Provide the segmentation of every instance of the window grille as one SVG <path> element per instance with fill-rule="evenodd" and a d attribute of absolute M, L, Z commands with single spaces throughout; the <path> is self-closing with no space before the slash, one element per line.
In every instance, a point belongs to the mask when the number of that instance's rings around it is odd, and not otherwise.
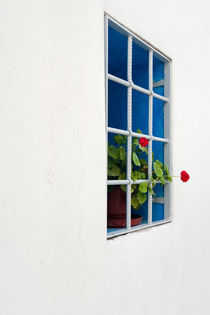
<path fill-rule="evenodd" d="M 148 190 L 148 197 L 146 205 L 139 212 L 143 211 L 143 220 L 139 225 L 131 226 L 131 217 L 132 213 L 131 198 L 131 191 L 132 185 L 145 182 L 149 183 L 152 175 L 152 163 L 153 153 L 168 166 L 170 172 L 170 79 L 171 59 L 131 31 L 117 22 L 109 16 L 105 14 L 105 74 L 106 96 L 106 123 L 107 143 L 112 134 L 126 136 L 127 142 L 126 147 L 127 161 L 126 178 L 119 180 L 107 180 L 108 187 L 115 185 L 125 185 L 126 189 L 126 226 L 122 228 L 108 228 L 107 237 L 109 238 L 161 224 L 166 223 L 171 221 L 170 201 L 170 183 L 168 182 L 163 188 L 160 182 L 156 185 L 155 190 L 156 196 L 153 196 Z M 139 138 L 144 137 L 149 140 L 148 151 L 148 178 L 132 181 L 131 174 L 132 140 L 133 137 Z M 120 58 L 120 67 L 117 69 L 113 66 Z M 112 54 L 112 45 L 116 45 L 115 49 L 116 51 L 114 57 Z M 137 128 L 141 129 L 143 133 L 137 132 Z M 120 44 L 118 47 L 118 36 Z M 111 110 L 112 115 L 108 115 Z M 118 101 L 120 105 L 117 108 Z"/>

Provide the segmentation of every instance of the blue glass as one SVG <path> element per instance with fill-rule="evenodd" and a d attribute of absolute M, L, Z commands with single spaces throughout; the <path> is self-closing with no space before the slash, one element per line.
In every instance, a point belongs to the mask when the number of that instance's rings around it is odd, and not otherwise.
<path fill-rule="evenodd" d="M 163 198 L 164 196 L 164 186 L 163 186 L 160 184 L 156 184 L 156 185 L 153 190 L 154 190 L 155 196 L 155 197 L 159 197 Z"/>
<path fill-rule="evenodd" d="M 154 56 L 153 57 L 153 82 L 156 82 L 164 79 L 164 62 L 162 61 L 158 58 Z"/>
<path fill-rule="evenodd" d="M 152 219 L 153 223 L 155 221 L 163 220 L 164 218 L 164 204 L 162 203 L 153 202 L 152 207 Z M 155 195 L 154 198 L 164 198 L 164 186 L 160 185 L 162 184 L 157 184 L 154 188 Z"/>
<path fill-rule="evenodd" d="M 152 206 L 152 222 L 158 221 L 160 220 L 164 220 L 164 204 L 157 203 L 153 203 Z"/>
<path fill-rule="evenodd" d="M 154 161 L 157 160 L 158 160 L 164 164 L 164 143 L 162 142 L 156 141 L 152 141 L 152 149 L 154 156 Z"/>
<path fill-rule="evenodd" d="M 132 129 L 135 133 L 139 128 L 141 130 L 143 134 L 148 134 L 148 127 L 149 107 L 149 99 L 148 95 L 142 93 L 135 90 L 133 90 L 132 93 Z"/>
<path fill-rule="evenodd" d="M 114 128 L 126 130 L 127 128 L 127 87 L 117 83 L 110 80 L 108 82 L 108 126 Z"/>
<path fill-rule="evenodd" d="M 164 103 L 163 101 L 156 98 L 153 98 L 153 135 L 159 137 L 164 138 Z"/>
<path fill-rule="evenodd" d="M 147 89 L 148 89 L 149 79 L 149 52 L 146 50 L 145 50 L 138 45 L 134 42 L 133 41 L 132 54 L 132 79 L 135 84 Z"/>
<path fill-rule="evenodd" d="M 127 80 L 127 54 L 128 38 L 120 33 L 109 26 L 108 31 L 108 72 L 111 74 L 121 78 L 125 80 Z"/>

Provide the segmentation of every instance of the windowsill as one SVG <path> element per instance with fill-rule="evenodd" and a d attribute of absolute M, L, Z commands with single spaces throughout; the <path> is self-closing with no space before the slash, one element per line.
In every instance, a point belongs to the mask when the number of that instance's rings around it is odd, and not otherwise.
<path fill-rule="evenodd" d="M 133 227 L 132 226 L 130 230 L 125 229 L 127 228 L 123 228 L 117 229 L 119 228 L 113 229 L 115 228 L 108 228 L 107 231 L 107 239 L 112 239 L 116 237 L 128 234 L 133 232 L 138 231 L 144 230 L 152 227 L 162 225 L 167 223 L 171 223 L 172 222 L 171 218 L 170 220 L 161 220 L 152 222 L 150 225 L 146 223 L 147 224 L 142 224 L 138 226 Z"/>

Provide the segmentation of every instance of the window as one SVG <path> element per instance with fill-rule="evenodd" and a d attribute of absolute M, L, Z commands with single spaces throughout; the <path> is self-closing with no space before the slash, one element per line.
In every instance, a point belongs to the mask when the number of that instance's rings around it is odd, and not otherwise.
<path fill-rule="evenodd" d="M 155 169 L 154 161 L 158 160 L 161 165 L 167 165 L 170 172 L 170 75 L 171 59 L 111 18 L 105 15 L 105 62 L 106 84 L 106 115 L 108 168 L 107 177 L 107 228 L 108 238 L 165 223 L 170 222 L 171 218 L 170 207 L 170 184 L 167 180 L 163 182 L 154 179 Z M 148 140 L 148 146 L 139 146 L 139 139 Z M 153 182 L 155 183 L 154 194 L 153 193 Z"/>

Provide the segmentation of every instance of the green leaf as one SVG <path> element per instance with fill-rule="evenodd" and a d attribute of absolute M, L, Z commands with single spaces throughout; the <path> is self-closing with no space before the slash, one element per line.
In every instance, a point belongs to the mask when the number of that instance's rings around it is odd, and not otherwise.
<path fill-rule="evenodd" d="M 163 163 L 158 160 L 156 160 L 155 163 L 162 169 L 164 169 Z"/>
<path fill-rule="evenodd" d="M 136 148 L 137 148 L 135 144 L 132 144 L 132 152 L 136 152 Z"/>
<path fill-rule="evenodd" d="M 133 156 L 133 161 L 136 166 L 140 166 L 140 162 L 136 153 L 134 152 L 133 151 L 132 158 Z"/>
<path fill-rule="evenodd" d="M 143 132 L 139 129 L 137 129 L 137 133 L 143 134 L 141 133 Z"/>
<path fill-rule="evenodd" d="M 153 162 L 153 165 L 155 173 L 157 176 L 158 177 L 162 177 L 163 176 L 163 172 L 161 168 L 159 166 L 157 162 Z"/>
<path fill-rule="evenodd" d="M 151 177 L 151 181 L 155 186 L 155 181 L 152 175 Z"/>
<path fill-rule="evenodd" d="M 117 166 L 118 166 L 118 161 L 116 160 L 114 160 L 109 157 L 108 160 L 108 167 Z"/>
<path fill-rule="evenodd" d="M 139 142 L 138 138 L 133 138 L 133 143 L 134 145 L 138 145 L 139 143 Z"/>
<path fill-rule="evenodd" d="M 118 180 L 125 180 L 126 179 L 126 175 L 127 174 L 123 173 L 119 175 L 121 176 L 118 177 Z"/>
<path fill-rule="evenodd" d="M 137 198 L 140 204 L 142 205 L 147 199 L 147 195 L 142 193 L 142 192 L 139 191 L 137 194 Z"/>
<path fill-rule="evenodd" d="M 165 181 L 164 177 L 160 177 L 159 180 L 163 186 L 164 184 L 165 186 Z"/>
<path fill-rule="evenodd" d="M 117 166 L 110 166 L 112 167 L 108 167 L 108 175 L 111 176 L 115 177 L 120 175 L 120 168 Z"/>
<path fill-rule="evenodd" d="M 139 201 L 136 195 L 133 195 L 131 198 L 131 204 L 133 208 L 137 210 L 139 207 L 140 206 Z"/>
<path fill-rule="evenodd" d="M 114 138 L 114 140 L 116 143 L 121 145 L 122 144 L 126 144 L 127 140 L 126 141 L 126 136 L 119 135 L 115 135 Z"/>
<path fill-rule="evenodd" d="M 119 149 L 119 152 L 120 160 L 125 160 L 126 159 L 126 155 L 125 148 L 123 148 L 122 145 Z"/>
<path fill-rule="evenodd" d="M 167 175 L 170 175 L 169 172 L 167 165 L 165 163 L 164 168 Z"/>
<path fill-rule="evenodd" d="M 148 189 L 151 194 L 155 196 L 154 190 L 149 186 L 148 185 Z"/>
<path fill-rule="evenodd" d="M 131 178 L 134 182 L 135 181 L 137 180 L 137 176 L 136 176 L 135 172 L 132 171 L 131 174 Z"/>
<path fill-rule="evenodd" d="M 147 166 L 147 161 L 144 159 L 140 159 L 140 164 L 143 166 Z"/>
<path fill-rule="evenodd" d="M 131 185 L 131 194 L 134 192 L 137 186 L 138 185 L 133 185 L 135 184 Z"/>
<path fill-rule="evenodd" d="M 167 179 L 171 182 L 172 182 L 172 178 L 169 174 L 167 177 Z"/>
<path fill-rule="evenodd" d="M 117 159 L 119 156 L 119 151 L 112 145 L 111 144 L 108 148 L 108 155 L 114 159 Z"/>
<path fill-rule="evenodd" d="M 139 147 L 142 152 L 146 152 L 146 154 L 148 154 L 148 150 L 147 147 L 144 147 L 139 144 Z"/>
<path fill-rule="evenodd" d="M 126 187 L 128 186 L 124 185 L 120 185 L 120 188 L 124 191 L 126 192 Z"/>
<path fill-rule="evenodd" d="M 139 191 L 143 193 L 146 193 L 147 191 L 148 183 L 146 182 L 142 182 L 144 183 L 140 183 L 139 186 Z"/>
<path fill-rule="evenodd" d="M 137 180 L 141 179 L 145 179 L 146 177 L 144 173 L 137 171 L 135 171 L 133 172 L 135 177 L 136 177 Z"/>

